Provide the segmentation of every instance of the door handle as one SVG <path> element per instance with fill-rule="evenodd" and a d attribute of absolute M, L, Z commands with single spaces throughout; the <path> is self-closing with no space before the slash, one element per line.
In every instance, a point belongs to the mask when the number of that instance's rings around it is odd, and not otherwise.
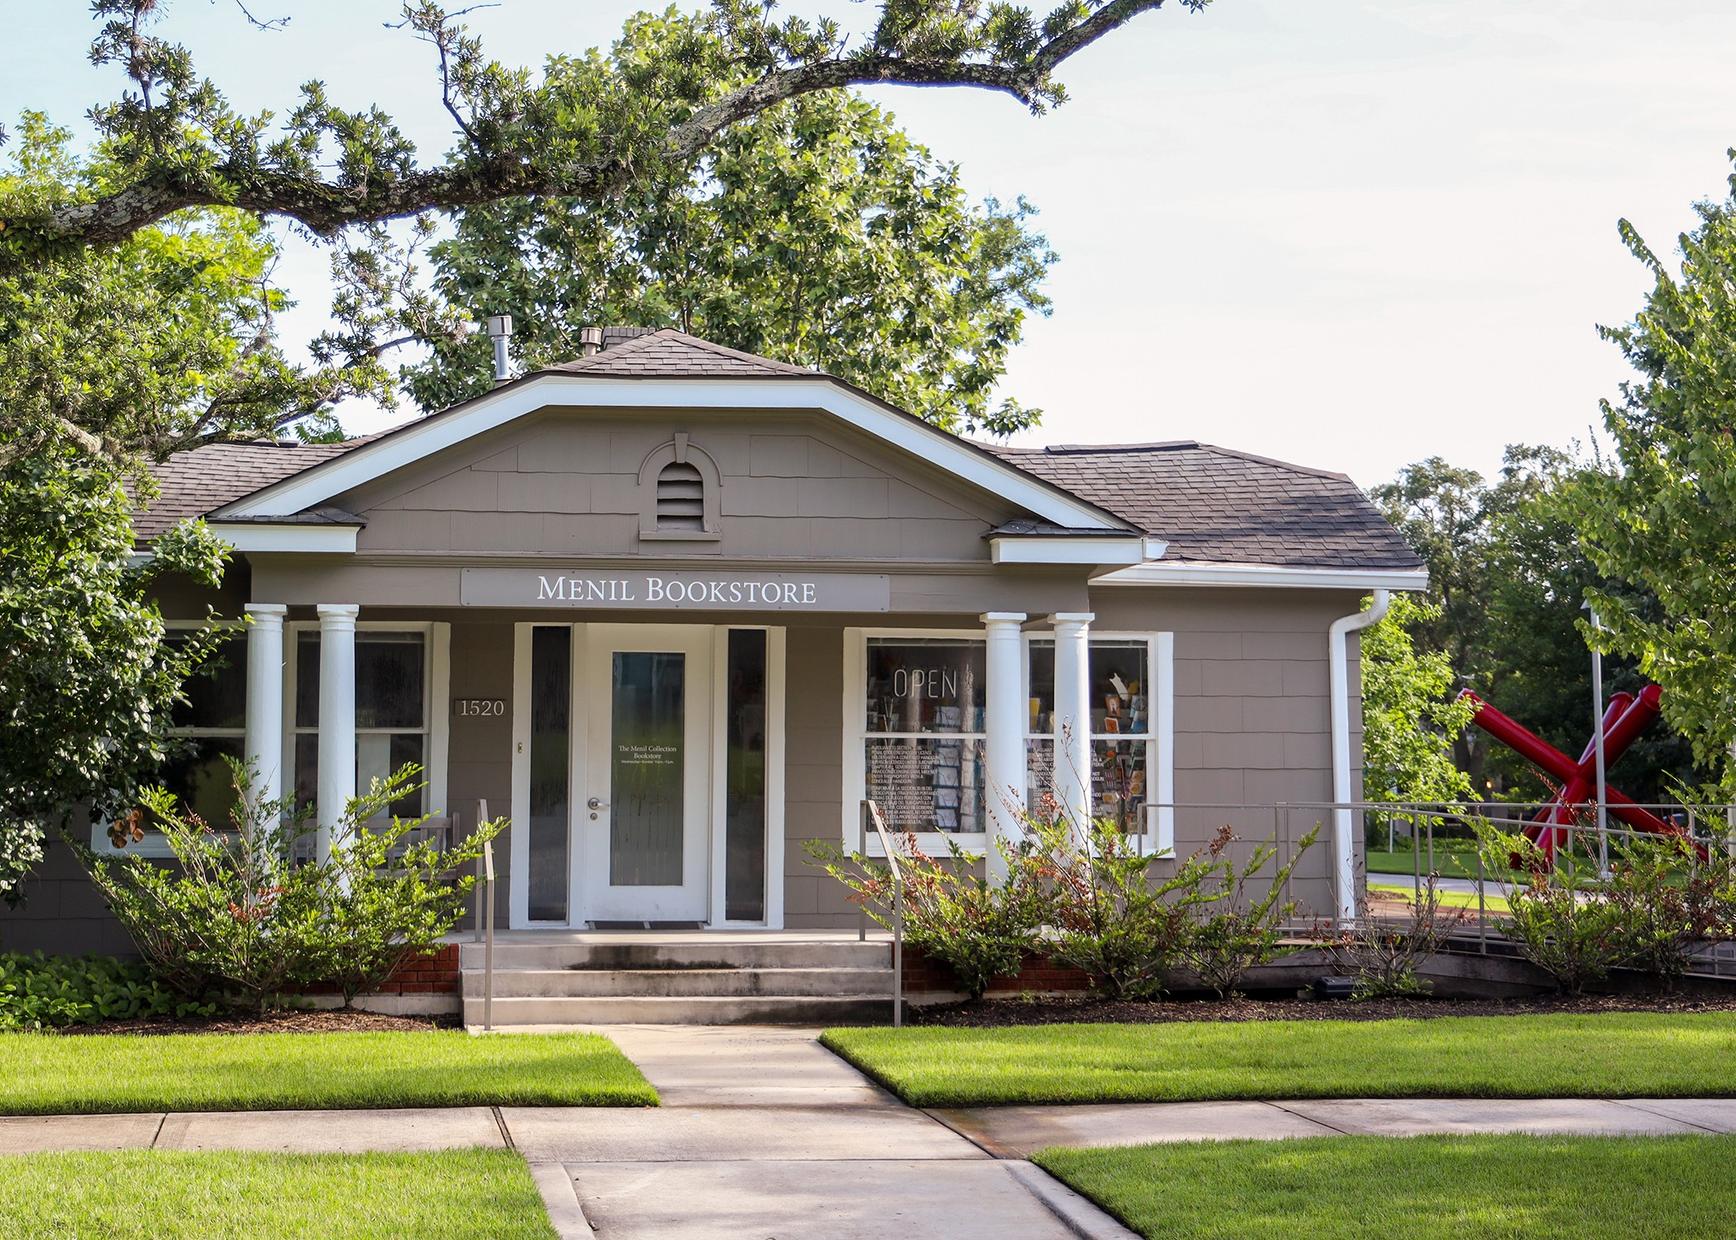
<path fill-rule="evenodd" d="M 587 808 L 592 811 L 598 811 L 609 807 L 607 802 L 603 801 L 598 797 L 592 795 L 587 802 Z"/>

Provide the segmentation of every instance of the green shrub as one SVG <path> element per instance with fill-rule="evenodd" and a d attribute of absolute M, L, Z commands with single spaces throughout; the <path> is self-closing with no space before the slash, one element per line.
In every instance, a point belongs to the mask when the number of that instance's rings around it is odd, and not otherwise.
<path fill-rule="evenodd" d="M 1715 850 L 1702 860 L 1692 842 L 1676 837 L 1646 838 L 1629 836 L 1614 845 L 1609 877 L 1598 885 L 1603 898 L 1615 912 L 1615 958 L 1621 965 L 1646 972 L 1660 980 L 1666 989 L 1673 989 L 1688 966 L 1692 949 L 1702 943 L 1731 937 L 1736 901 L 1736 880 L 1728 855 Z"/>
<path fill-rule="evenodd" d="M 1418 965 L 1436 952 L 1444 936 L 1468 918 L 1464 909 L 1444 913 L 1436 873 L 1426 875 L 1424 885 L 1409 903 L 1409 921 L 1398 924 L 1368 919 L 1325 943 L 1338 968 L 1354 979 L 1353 1000 L 1418 997 L 1429 994 L 1433 986 L 1419 974 Z"/>
<path fill-rule="evenodd" d="M 1173 875 L 1155 882 L 1151 872 L 1155 858 L 1142 853 L 1110 822 L 1092 822 L 1083 849 L 1066 820 L 1051 824 L 1032 819 L 1028 829 L 1042 842 L 1053 884 L 1051 918 L 1055 934 L 1050 953 L 1055 961 L 1084 971 L 1096 992 L 1110 999 L 1143 999 L 1159 995 L 1191 932 L 1194 906 L 1209 898 L 1199 889 L 1213 867 L 1198 855 L 1181 862 Z"/>
<path fill-rule="evenodd" d="M 1257 899 L 1249 898 L 1250 882 L 1278 855 L 1275 845 L 1257 844 L 1245 865 L 1238 866 L 1229 855 L 1229 847 L 1237 838 L 1230 827 L 1222 826 L 1202 856 L 1208 870 L 1203 877 L 1192 926 L 1182 940 L 1180 958 L 1206 986 L 1223 998 L 1233 994 L 1247 970 L 1270 961 L 1277 953 L 1282 923 L 1295 912 L 1296 902 L 1283 900 L 1284 887 L 1298 862 L 1319 836 L 1318 824 L 1297 842 L 1289 858 L 1274 868 L 1265 894 Z"/>
<path fill-rule="evenodd" d="M 255 794 L 247 768 L 233 763 L 238 796 L 229 831 L 214 830 L 160 788 L 147 791 L 144 800 L 177 864 L 167 866 L 137 855 L 111 859 L 80 849 L 93 880 L 159 980 L 179 994 L 201 1000 L 224 996 L 261 1009 L 291 988 L 335 986 L 348 1002 L 382 980 L 406 957 L 431 951 L 458 920 L 474 878 L 467 871 L 485 845 L 504 827 L 504 820 L 481 824 L 467 839 L 445 850 L 408 838 L 428 820 L 388 817 L 389 805 L 414 791 L 418 768 L 410 764 L 351 801 L 334 829 L 330 859 L 298 862 L 298 844 L 311 833 L 306 816 L 286 801 L 264 801 Z"/>
<path fill-rule="evenodd" d="M 1624 958 L 1623 911 L 1604 897 L 1594 858 L 1580 855 L 1586 838 L 1582 835 L 1556 850 L 1552 864 L 1539 845 L 1520 834 L 1510 834 L 1485 825 L 1479 834 L 1485 862 L 1494 873 L 1513 865 L 1523 872 L 1520 880 L 1510 885 L 1507 896 L 1509 916 L 1498 925 L 1518 946 L 1523 957 L 1553 977 L 1559 989 L 1574 996 L 1605 978 Z"/>
<path fill-rule="evenodd" d="M 40 955 L 0 954 L 0 1029 L 37 1029 L 130 1020 L 214 1015 L 216 1006 L 190 1001 L 157 981 L 142 962 L 97 956 L 77 957 L 52 957 Z"/>
<path fill-rule="evenodd" d="M 948 838 L 949 857 L 940 860 L 922 852 L 913 835 L 901 836 L 900 871 L 904 879 L 904 932 L 907 943 L 949 970 L 959 988 L 978 1000 L 994 980 L 1018 974 L 1026 956 L 1037 948 L 1049 901 L 1042 882 L 1043 869 L 1033 849 L 996 842 L 1010 869 L 1007 882 L 995 886 L 975 874 L 983 855 L 967 852 Z M 889 866 L 819 840 L 808 842 L 809 855 L 852 891 L 852 897 L 881 925 L 892 928 L 892 878 Z"/>

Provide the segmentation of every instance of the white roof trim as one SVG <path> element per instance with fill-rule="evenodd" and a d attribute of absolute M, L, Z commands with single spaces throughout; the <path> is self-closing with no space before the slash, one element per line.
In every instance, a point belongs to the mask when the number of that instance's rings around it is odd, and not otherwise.
<path fill-rule="evenodd" d="M 211 531 L 238 552 L 301 552 L 331 554 L 353 554 L 357 549 L 358 527 L 343 525 L 274 524 L 213 520 L 207 523 Z"/>
<path fill-rule="evenodd" d="M 1147 559 L 1147 540 L 1139 535 L 999 536 L 990 538 L 991 562 L 999 564 L 1139 565 Z"/>
<path fill-rule="evenodd" d="M 1272 588 L 1301 588 L 1426 590 L 1429 578 L 1426 569 L 1317 568 L 1225 563 L 1165 561 L 1142 563 L 1093 578 L 1092 585 L 1144 586 L 1148 585 L 1245 586 Z"/>
<path fill-rule="evenodd" d="M 283 516 L 303 511 L 392 471 L 549 406 L 566 403 L 596 408 L 630 409 L 673 406 L 695 409 L 818 409 L 925 460 L 1056 525 L 1086 529 L 1114 529 L 1117 525 L 1097 508 L 1066 495 L 942 431 L 886 409 L 824 377 L 773 380 L 705 379 L 622 379 L 544 373 L 479 398 L 467 406 L 416 423 L 322 463 L 219 509 L 215 516 Z"/>

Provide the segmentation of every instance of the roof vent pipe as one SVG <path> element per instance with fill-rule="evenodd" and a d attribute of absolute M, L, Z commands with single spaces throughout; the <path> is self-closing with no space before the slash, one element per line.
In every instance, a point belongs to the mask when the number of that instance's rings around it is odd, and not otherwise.
<path fill-rule="evenodd" d="M 604 344 L 604 333 L 602 328 L 597 326 L 583 326 L 579 333 L 579 341 L 582 356 L 587 357 L 593 356 L 602 351 Z"/>
<path fill-rule="evenodd" d="M 508 342 L 512 334 L 513 324 L 512 315 L 488 315 L 486 329 L 492 341 L 494 362 L 494 380 L 497 385 L 509 381 Z"/>

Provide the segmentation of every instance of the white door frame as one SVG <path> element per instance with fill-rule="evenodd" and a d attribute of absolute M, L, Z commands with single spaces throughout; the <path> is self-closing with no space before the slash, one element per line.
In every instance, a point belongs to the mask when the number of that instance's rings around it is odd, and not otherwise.
<path fill-rule="evenodd" d="M 581 871 L 578 904 L 585 920 L 648 920 L 708 922 L 710 913 L 715 742 L 713 636 L 707 626 L 670 624 L 594 624 L 587 626 L 580 700 L 587 713 L 588 744 L 581 761 L 575 760 L 572 802 L 573 849 Z M 609 732 L 614 706 L 611 669 L 615 654 L 669 652 L 683 655 L 682 804 L 683 858 L 681 882 L 664 886 L 613 888 L 609 883 L 611 821 L 618 792 L 612 785 L 615 743 Z"/>
<path fill-rule="evenodd" d="M 706 639 L 710 655 L 709 743 L 699 750 L 709 767 L 706 785 L 710 799 L 707 838 L 702 845 L 710 870 L 705 882 L 709 909 L 703 919 L 708 926 L 782 928 L 784 919 L 785 717 L 785 629 L 763 625 L 665 626 L 567 624 L 534 621 L 514 623 L 513 695 L 510 811 L 513 824 L 529 823 L 530 648 L 534 627 L 564 627 L 572 633 L 572 673 L 569 724 L 569 829 L 568 920 L 564 922 L 530 921 L 528 914 L 528 833 L 521 828 L 510 831 L 509 925 L 513 928 L 583 928 L 590 919 L 582 843 L 592 824 L 585 802 L 589 795 L 589 716 L 586 678 L 593 628 L 619 631 L 655 629 L 710 630 Z M 759 629 L 767 634 L 765 920 L 750 922 L 725 920 L 726 843 L 727 643 L 730 630 Z"/>

